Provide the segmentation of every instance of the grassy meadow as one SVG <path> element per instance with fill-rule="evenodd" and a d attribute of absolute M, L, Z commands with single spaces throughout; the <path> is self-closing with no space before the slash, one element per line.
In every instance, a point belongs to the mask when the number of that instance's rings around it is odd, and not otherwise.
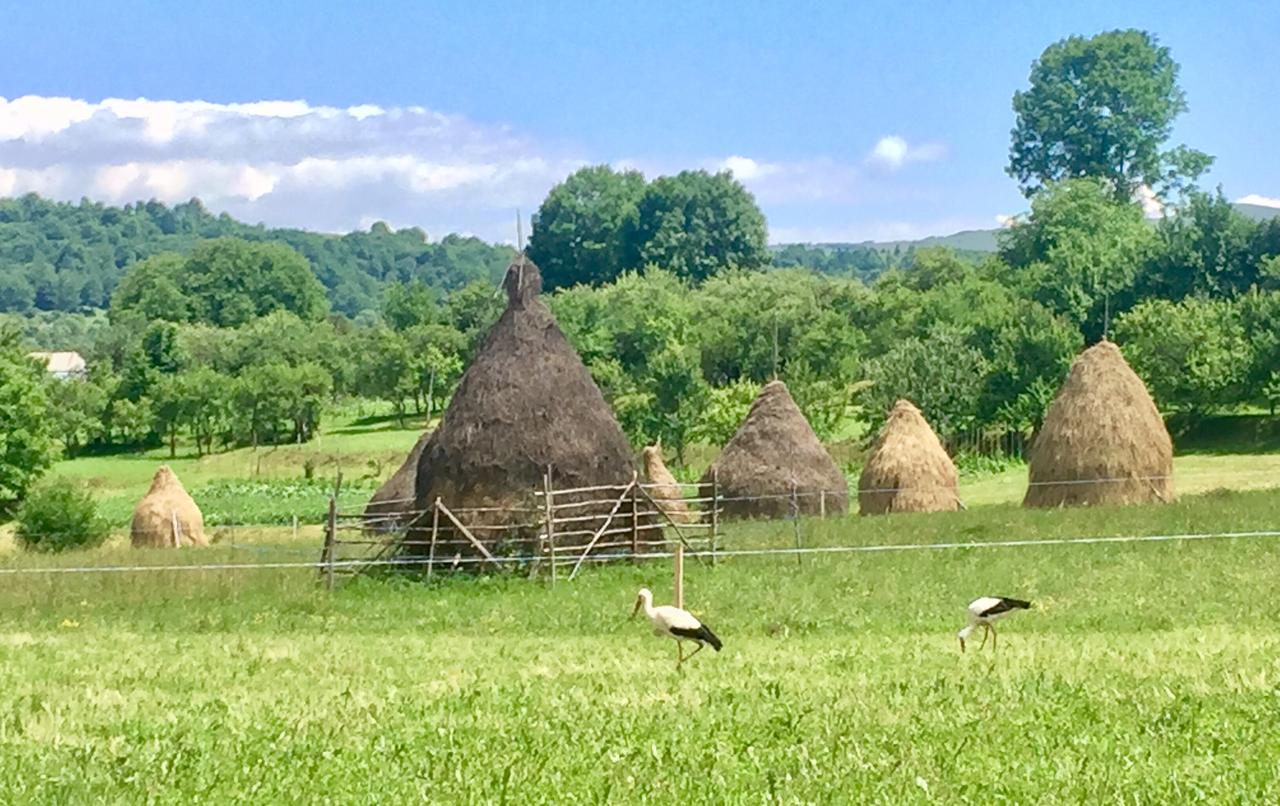
<path fill-rule="evenodd" d="M 677 675 L 672 646 L 626 616 L 641 584 L 670 599 L 670 567 L 665 562 L 591 569 L 570 585 L 511 577 L 438 581 L 356 579 L 326 595 L 312 570 L 192 571 L 4 577 L 0 593 L 0 803 L 198 802 L 725 803 L 1084 803 L 1272 803 L 1280 799 L 1280 537 L 1197 541 L 862 553 L 778 559 L 728 558 L 714 568 L 688 562 L 685 599 L 726 641 L 723 653 L 703 652 Z M 1172 506 L 1112 510 L 1027 512 L 1011 505 L 951 514 L 801 522 L 805 545 L 916 543 L 1275 528 L 1280 522 L 1280 490 L 1193 495 Z M 1030 597 L 1037 606 L 1001 624 L 999 652 L 959 651 L 955 638 L 968 600 L 987 593 Z M 110 545 L 75 557 L 10 557 L 4 566 L 227 559 L 233 550 L 136 552 Z M 725 534 L 729 547 L 791 544 L 790 523 L 737 525 Z M 263 543 L 265 557 L 286 559 L 288 543 Z"/>

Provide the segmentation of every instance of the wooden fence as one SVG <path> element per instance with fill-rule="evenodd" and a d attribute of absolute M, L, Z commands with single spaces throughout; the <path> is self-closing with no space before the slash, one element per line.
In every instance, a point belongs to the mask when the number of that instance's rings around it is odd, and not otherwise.
<path fill-rule="evenodd" d="M 466 568 L 525 570 L 531 575 L 544 574 L 552 581 L 576 577 L 585 564 L 624 561 L 669 551 L 679 544 L 700 560 L 714 564 L 721 540 L 723 504 L 736 500 L 722 495 L 718 483 L 662 485 L 647 484 L 634 477 L 629 483 L 583 487 L 555 487 L 548 472 L 540 489 L 530 490 L 523 505 L 508 507 L 459 507 L 438 499 L 424 509 L 407 509 L 374 516 L 340 512 L 331 500 L 320 570 L 330 588 L 339 574 L 357 574 L 374 567 L 432 575 Z M 819 496 L 818 512 L 825 517 L 827 492 L 799 492 L 794 489 L 768 498 L 789 498 L 794 517 L 799 497 Z M 385 506 L 414 507 L 413 500 L 381 503 Z M 833 496 L 847 491 L 830 491 Z"/>

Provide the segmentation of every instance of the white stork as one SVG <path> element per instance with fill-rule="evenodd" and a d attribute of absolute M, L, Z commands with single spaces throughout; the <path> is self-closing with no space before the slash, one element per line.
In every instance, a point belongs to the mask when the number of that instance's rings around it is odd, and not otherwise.
<path fill-rule="evenodd" d="M 642 609 L 652 625 L 654 634 L 660 636 L 666 636 L 676 640 L 678 649 L 677 671 L 683 662 L 690 659 L 705 645 L 710 645 L 717 653 L 722 647 L 722 642 L 710 629 L 687 611 L 673 606 L 665 606 L 653 607 L 652 594 L 647 588 L 641 588 L 638 593 L 632 617 Z M 697 648 L 686 657 L 683 653 L 683 644 L 687 640 L 697 644 Z"/>
<path fill-rule="evenodd" d="M 985 596 L 974 600 L 967 607 L 969 624 L 959 631 L 958 636 L 962 652 L 964 652 L 966 639 L 976 627 L 982 627 L 984 631 L 980 650 L 984 647 L 989 632 L 994 651 L 996 647 L 996 633 L 993 622 L 1016 610 L 1031 608 L 1031 602 L 1010 598 Z"/>

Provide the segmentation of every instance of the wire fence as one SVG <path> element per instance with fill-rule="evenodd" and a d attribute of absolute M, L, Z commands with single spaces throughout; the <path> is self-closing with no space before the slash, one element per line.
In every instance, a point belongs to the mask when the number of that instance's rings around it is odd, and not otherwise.
<path fill-rule="evenodd" d="M 855 508 L 860 496 L 947 490 L 953 494 L 956 488 L 921 485 L 865 489 L 807 489 L 793 483 L 788 489 L 752 495 L 726 493 L 714 474 L 709 483 L 649 484 L 636 479 L 620 484 L 556 488 L 549 472 L 540 489 L 531 489 L 515 505 L 453 506 L 439 499 L 425 505 L 413 498 L 379 501 L 364 508 L 343 510 L 332 497 L 325 515 L 319 529 L 297 519 L 282 528 L 232 523 L 211 528 L 213 546 L 196 548 L 174 539 L 170 550 L 148 552 L 145 561 L 70 565 L 28 565 L 29 554 L 11 566 L 0 556 L 0 576 L 261 571 L 315 571 L 330 589 L 342 579 L 379 570 L 430 577 L 441 573 L 489 571 L 523 572 L 555 582 L 576 577 L 584 568 L 605 563 L 668 560 L 679 546 L 687 558 L 710 565 L 732 558 L 780 558 L 877 552 L 988 549 L 1079 544 L 1134 543 L 1277 537 L 1280 531 L 1203 531 L 1174 534 L 1088 535 L 1078 537 L 900 543 L 859 543 L 864 532 L 851 520 L 820 531 L 803 524 L 838 517 Z M 1147 483 L 1170 480 L 1168 475 L 1032 481 L 1028 486 Z M 761 513 L 778 522 L 763 542 L 757 520 L 740 520 L 734 513 Z M 262 542 L 263 532 L 271 532 L 274 542 Z M 168 537 L 180 536 L 181 528 L 174 525 Z M 319 557 L 312 539 L 323 541 Z"/>

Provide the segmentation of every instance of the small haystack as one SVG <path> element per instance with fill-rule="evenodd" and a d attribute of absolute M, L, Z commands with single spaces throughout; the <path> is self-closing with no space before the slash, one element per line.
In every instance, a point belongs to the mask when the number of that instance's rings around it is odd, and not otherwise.
<path fill-rule="evenodd" d="M 846 478 L 821 443 L 782 382 L 775 380 L 764 387 L 737 432 L 702 478 L 703 496 L 710 495 L 713 475 L 717 480 L 722 512 L 728 517 L 777 517 L 791 514 L 791 493 L 794 487 L 799 512 L 805 514 L 847 512 L 848 486 Z"/>
<path fill-rule="evenodd" d="M 134 547 L 171 547 L 207 546 L 202 513 L 169 466 L 163 465 L 156 472 L 149 490 L 140 501 L 134 511 L 131 527 L 131 542 Z"/>
<path fill-rule="evenodd" d="M 862 515 L 898 512 L 928 512 L 953 511 L 959 508 L 957 470 L 941 443 L 917 407 L 907 400 L 897 400 L 879 433 L 859 479 L 859 508 Z"/>
<path fill-rule="evenodd" d="M 644 477 L 648 484 L 653 485 L 648 491 L 660 510 L 675 524 L 685 524 L 696 523 L 700 521 L 699 515 L 684 499 L 682 490 L 674 476 L 664 464 L 660 443 L 643 448 Z"/>
<path fill-rule="evenodd" d="M 408 456 L 392 476 L 377 489 L 366 506 L 364 516 L 366 528 L 381 532 L 392 532 L 407 526 L 415 510 L 415 484 L 419 459 L 435 431 L 429 431 L 420 436 Z"/>
<path fill-rule="evenodd" d="M 428 510 L 438 498 L 492 551 L 535 550 L 543 502 L 535 496 L 550 466 L 555 490 L 628 484 L 636 477 L 630 444 L 585 365 L 539 297 L 542 281 L 537 267 L 521 254 L 508 269 L 503 283 L 508 299 L 506 310 L 492 328 L 460 382 L 433 437 L 420 456 L 415 484 L 418 510 Z M 585 502 L 575 513 L 573 531 L 592 533 L 613 508 L 612 502 L 588 504 L 611 496 L 600 491 L 573 496 L 557 494 L 556 503 Z M 411 530 L 414 553 L 425 554 L 431 517 L 419 516 Z M 449 534 L 446 538 L 468 555 L 465 535 Z M 611 523 L 611 528 L 630 528 L 630 520 L 620 513 Z M 470 519 L 463 509 L 490 508 Z"/>
<path fill-rule="evenodd" d="M 1085 350 L 1074 360 L 1067 378 L 1050 407 L 1030 451 L 1030 482 L 1023 506 L 1048 507 L 1083 505 L 1121 505 L 1174 500 L 1171 436 L 1142 380 L 1133 372 L 1117 346 L 1105 340 Z"/>

